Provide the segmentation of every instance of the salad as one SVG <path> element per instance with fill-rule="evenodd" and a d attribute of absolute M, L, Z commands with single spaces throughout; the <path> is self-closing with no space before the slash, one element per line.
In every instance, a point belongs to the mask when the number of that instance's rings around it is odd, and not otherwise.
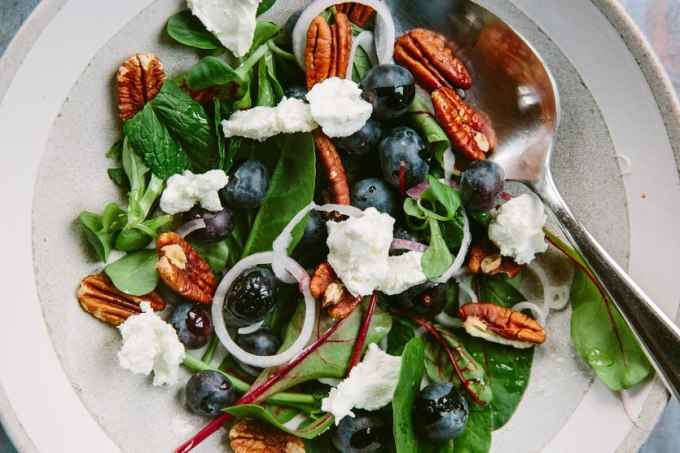
<path fill-rule="evenodd" d="M 390 9 L 380 0 L 340 3 L 316 0 L 281 24 L 256 19 L 274 5 L 274 0 L 188 0 L 188 8 L 168 18 L 166 33 L 179 43 L 199 49 L 203 57 L 183 73 L 165 74 L 161 55 L 136 54 L 122 64 L 116 76 L 122 139 L 108 151 L 114 163 L 107 176 L 127 194 L 127 203 L 111 202 L 99 213 L 81 212 L 80 220 L 90 245 L 101 259 L 103 269 L 84 278 L 76 295 L 81 306 L 100 320 L 118 327 L 123 338 L 117 359 L 124 369 L 153 376 L 153 386 L 185 385 L 185 410 L 206 418 L 206 427 L 189 440 L 179 439 L 177 451 L 187 451 L 224 426 L 234 451 L 489 451 L 493 432 L 509 421 L 527 387 L 536 348 L 551 337 L 544 327 L 550 311 L 572 306 L 572 346 L 613 392 L 634 386 L 651 375 L 651 367 L 624 323 L 578 255 L 545 227 L 546 216 L 537 197 L 506 193 L 502 168 L 488 159 L 497 143 L 492 124 L 465 94 L 474 82 L 466 65 L 456 57 L 456 45 L 434 29 L 416 28 L 398 36 Z M 534 258 L 552 245 L 575 265 L 572 285 L 555 287 Z M 544 288 L 540 301 L 527 301 L 521 281 L 533 273 Z M 183 383 L 180 366 L 193 374 Z"/>

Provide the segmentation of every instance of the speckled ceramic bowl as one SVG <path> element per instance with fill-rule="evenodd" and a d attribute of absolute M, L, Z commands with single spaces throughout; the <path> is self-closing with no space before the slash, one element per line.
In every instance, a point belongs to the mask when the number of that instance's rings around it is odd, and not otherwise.
<path fill-rule="evenodd" d="M 116 330 L 94 320 L 77 305 L 74 291 L 82 277 L 100 268 L 86 245 L 75 218 L 81 210 L 99 210 L 109 201 L 122 196 L 106 178 L 106 150 L 122 133 L 116 114 L 113 75 L 120 62 L 136 51 L 159 53 L 169 75 L 187 69 L 198 55 L 171 42 L 163 33 L 166 18 L 184 6 L 179 0 L 93 2 L 86 0 L 45 0 L 30 18 L 0 63 L 0 160 L 3 171 L 1 195 L 5 214 L 2 230 L 3 327 L 0 332 L 4 360 L 0 370 L 2 420 L 21 451 L 170 451 L 206 423 L 183 408 L 180 386 L 153 388 L 149 380 L 122 370 L 115 361 L 120 339 Z M 680 223 L 680 191 L 675 157 L 680 147 L 680 114 L 669 84 L 649 48 L 615 2 L 603 0 L 485 0 L 480 2 L 522 33 L 543 55 L 558 83 L 562 101 L 562 119 L 555 148 L 554 171 L 558 185 L 581 220 L 659 305 L 674 317 L 680 300 L 680 282 L 674 269 L 680 246 L 673 227 Z M 569 309 L 553 314 L 548 323 L 549 341 L 537 350 L 530 385 L 513 419 L 493 436 L 494 451 L 633 451 L 639 446 L 665 404 L 666 396 L 660 385 L 651 382 L 628 393 L 631 411 L 638 419 L 634 426 L 616 396 L 599 384 L 569 344 Z M 268 18 L 282 20 L 303 2 L 280 0 Z M 551 257 L 554 280 L 567 279 L 558 257 Z M 219 448 L 224 436 L 216 435 L 205 444 L 203 452 Z M 630 161 L 631 173 L 623 176 L 619 162 Z"/>

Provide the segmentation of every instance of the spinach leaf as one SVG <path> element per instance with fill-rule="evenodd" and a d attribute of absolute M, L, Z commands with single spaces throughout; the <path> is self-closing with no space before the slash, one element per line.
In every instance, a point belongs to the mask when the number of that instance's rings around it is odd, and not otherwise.
<path fill-rule="evenodd" d="M 441 222 L 440 224 L 442 236 L 446 244 L 449 249 L 458 249 L 461 245 L 464 234 L 465 213 L 463 209 L 459 209 L 456 213 L 451 221 Z"/>
<path fill-rule="evenodd" d="M 190 89 L 195 90 L 201 90 L 220 85 L 226 85 L 235 82 L 241 84 L 245 83 L 241 76 L 224 61 L 213 56 L 207 56 L 198 61 L 189 71 L 187 78 L 187 83 Z"/>
<path fill-rule="evenodd" d="M 327 453 L 333 451 L 328 433 L 323 433 L 325 434 L 320 435 L 313 439 L 305 440 L 305 449 L 306 453 Z"/>
<path fill-rule="evenodd" d="M 402 317 L 393 317 L 393 325 L 387 337 L 388 346 L 386 352 L 391 355 L 401 356 L 405 346 L 411 339 L 415 337 L 415 327 L 413 323 L 407 319 Z"/>
<path fill-rule="evenodd" d="M 262 0 L 258 7 L 256 15 L 259 16 L 263 14 L 269 10 L 276 2 L 276 0 Z"/>
<path fill-rule="evenodd" d="M 286 136 L 283 142 L 281 154 L 270 180 L 270 185 L 268 193 L 259 209 L 242 255 L 247 256 L 257 252 L 270 250 L 274 240 L 293 217 L 313 200 L 316 172 L 316 160 L 314 143 L 311 134 L 294 134 Z M 290 249 L 294 248 L 304 232 L 305 223 L 301 222 L 292 232 L 293 239 Z"/>
<path fill-rule="evenodd" d="M 353 67 L 352 80 L 356 83 L 360 83 L 366 74 L 372 67 L 368 54 L 362 46 L 357 46 Z"/>
<path fill-rule="evenodd" d="M 250 418 L 254 418 L 266 421 L 281 430 L 294 435 L 303 439 L 311 439 L 316 437 L 328 429 L 332 425 L 334 420 L 332 416 L 324 416 L 320 418 L 313 423 L 302 428 L 294 429 L 289 428 L 278 420 L 272 414 L 262 407 L 258 405 L 250 404 L 252 405 L 240 405 L 234 406 L 224 409 L 224 412 L 232 414 L 240 418 L 246 417 Z"/>
<path fill-rule="evenodd" d="M 155 250 L 145 250 L 129 254 L 105 267 L 104 271 L 110 278 L 116 288 L 125 293 L 137 296 L 147 294 L 155 289 L 158 283 L 158 274 L 156 273 L 155 266 L 158 261 L 158 257 Z"/>
<path fill-rule="evenodd" d="M 205 27 L 198 18 L 193 15 L 190 10 L 186 9 L 179 12 L 170 17 L 166 27 L 166 31 L 172 38 L 181 43 L 188 46 L 208 50 L 216 49 L 222 46 L 219 40 L 211 33 L 207 31 Z"/>
<path fill-rule="evenodd" d="M 454 453 L 485 453 L 490 451 L 493 427 L 492 411 L 488 408 L 480 409 L 473 406 L 470 409 L 467 422 L 464 430 L 459 437 L 455 438 L 454 447 Z"/>
<path fill-rule="evenodd" d="M 429 278 L 433 278 L 441 276 L 450 267 L 454 260 L 442 236 L 439 224 L 435 219 L 429 219 L 430 231 L 430 242 L 428 247 L 421 258 L 421 265 L 423 273 Z"/>
<path fill-rule="evenodd" d="M 234 227 L 228 238 L 215 243 L 208 243 L 192 240 L 191 235 L 187 236 L 188 241 L 210 265 L 214 273 L 221 273 L 226 269 L 232 267 L 240 259 L 250 227 L 248 216 L 244 215 L 236 215 L 234 218 Z"/>
<path fill-rule="evenodd" d="M 130 183 L 125 172 L 122 168 L 108 168 L 107 173 L 112 182 L 118 186 L 124 189 L 129 190 L 130 186 Z"/>
<path fill-rule="evenodd" d="M 397 453 L 428 452 L 453 452 L 451 442 L 440 444 L 431 443 L 419 437 L 415 431 L 412 417 L 415 400 L 420 390 L 420 386 L 425 372 L 424 367 L 424 346 L 421 339 L 416 337 L 409 341 L 404 348 L 398 382 L 396 386 L 392 403 L 393 413 L 393 431 L 396 449 Z"/>
<path fill-rule="evenodd" d="M 265 400 L 276 394 L 301 383 L 324 377 L 341 379 L 345 377 L 353 350 L 355 341 L 361 326 L 363 315 L 367 305 L 366 300 L 362 305 L 344 319 L 343 323 L 329 338 L 304 360 L 296 366 L 287 374 L 285 379 L 281 379 L 265 392 L 259 399 Z M 388 334 L 392 324 L 392 317 L 380 308 L 376 307 L 368 332 L 366 344 L 377 343 Z M 289 347 L 299 335 L 304 319 L 304 305 L 298 303 L 298 307 L 286 330 L 280 351 Z M 312 336 L 311 342 L 315 341 L 320 337 L 333 325 L 339 321 L 317 311 L 316 328 Z M 257 386 L 276 373 L 277 368 L 269 368 L 264 370 L 253 385 Z"/>
<path fill-rule="evenodd" d="M 443 155 L 446 150 L 452 146 L 446 134 L 436 121 L 427 102 L 419 96 L 416 96 L 413 102 L 410 104 L 408 116 L 412 126 L 416 129 L 426 142 L 432 155 L 439 163 L 443 167 Z"/>
<path fill-rule="evenodd" d="M 650 376 L 653 370 L 642 350 L 620 314 L 609 300 L 603 298 L 595 285 L 582 270 L 576 268 L 570 294 L 573 311 L 571 321 L 571 338 L 575 348 L 605 385 L 614 391 L 630 388 Z"/>
<path fill-rule="evenodd" d="M 278 35 L 281 29 L 279 25 L 271 22 L 263 21 L 259 21 L 256 23 L 256 27 L 253 38 L 253 42 L 251 46 L 251 50 L 256 49 L 260 46 Z"/>
<path fill-rule="evenodd" d="M 102 220 L 102 216 L 93 212 L 82 211 L 79 216 L 81 225 L 88 241 L 92 246 L 100 259 L 105 262 L 108 258 L 110 253 L 113 248 L 116 239 L 117 231 L 109 232 L 104 231 Z"/>

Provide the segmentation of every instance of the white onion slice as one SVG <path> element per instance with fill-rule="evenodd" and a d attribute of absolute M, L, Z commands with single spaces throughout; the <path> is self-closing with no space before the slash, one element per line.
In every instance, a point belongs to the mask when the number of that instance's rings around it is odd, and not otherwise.
<path fill-rule="evenodd" d="M 363 217 L 364 214 L 362 210 L 356 207 L 350 205 L 330 204 L 325 204 L 320 206 L 316 206 L 314 209 L 318 211 L 327 212 L 337 212 L 343 215 L 350 217 Z"/>
<path fill-rule="evenodd" d="M 206 228 L 205 220 L 201 218 L 197 218 L 189 221 L 179 227 L 175 232 L 183 238 L 195 231 Z"/>
<path fill-rule="evenodd" d="M 377 13 L 374 33 L 376 54 L 380 64 L 385 64 L 390 63 L 392 59 L 396 34 L 394 22 L 390 11 L 386 4 L 380 0 L 356 0 L 352 3 L 357 3 L 372 7 Z M 293 50 L 298 62 L 300 68 L 305 69 L 305 56 L 306 38 L 307 32 L 311 23 L 315 17 L 328 8 L 337 4 L 346 2 L 335 0 L 315 0 L 303 11 L 294 28 L 292 40 L 293 42 Z"/>
<path fill-rule="evenodd" d="M 459 305 L 466 303 L 478 303 L 479 299 L 474 291 L 467 282 L 461 279 L 457 279 L 457 283 L 459 287 L 460 291 L 459 296 Z M 465 294 L 469 296 L 469 302 L 463 302 L 463 295 Z"/>
<path fill-rule="evenodd" d="M 443 154 L 443 164 L 444 168 L 445 180 L 450 180 L 455 171 L 455 156 L 451 148 L 452 147 L 448 147 Z"/>
<path fill-rule="evenodd" d="M 444 326 L 450 328 L 459 329 L 463 327 L 463 321 L 458 318 L 452 317 L 443 311 L 435 317 L 435 320 Z"/>
<path fill-rule="evenodd" d="M 242 327 L 237 330 L 238 334 L 242 335 L 247 334 L 249 334 L 258 331 L 262 326 L 264 322 L 265 321 L 261 321 L 248 326 Z"/>
<path fill-rule="evenodd" d="M 551 309 L 560 310 L 564 309 L 568 305 L 570 301 L 570 285 L 565 284 L 557 287 L 551 287 L 552 292 L 552 296 L 549 303 Z"/>
<path fill-rule="evenodd" d="M 368 31 L 365 31 L 353 38 L 352 45 L 346 72 L 346 79 L 352 80 L 353 76 L 353 67 L 356 56 L 357 49 L 360 45 L 367 53 L 372 66 L 376 66 L 378 64 L 374 41 L 374 36 L 372 32 Z"/>
<path fill-rule="evenodd" d="M 543 309 L 535 303 L 527 301 L 526 301 L 515 304 L 511 309 L 515 311 L 522 311 L 528 309 L 532 311 L 536 317 L 537 322 L 542 326 L 545 326 L 545 323 L 547 315 Z"/>
<path fill-rule="evenodd" d="M 237 361 L 240 368 L 247 374 L 256 378 L 261 374 L 261 371 L 258 371 L 257 369 L 250 366 L 244 363 Z"/>
<path fill-rule="evenodd" d="M 449 269 L 441 276 L 433 280 L 434 282 L 442 283 L 447 281 L 458 274 L 462 267 L 470 245 L 471 239 L 470 227 L 468 217 L 463 210 L 464 226 L 463 228 L 464 232 L 459 251 Z M 461 206 L 460 209 L 464 209 Z"/>
<path fill-rule="evenodd" d="M 289 222 L 279 235 L 273 242 L 272 247 L 274 255 L 274 258 L 272 262 L 272 269 L 278 279 L 285 283 L 291 284 L 297 281 L 289 272 L 287 272 L 279 257 L 283 256 L 287 256 L 287 250 L 292 241 L 292 231 L 304 218 L 309 212 L 315 208 L 316 204 L 312 202 L 298 212 Z"/>
<path fill-rule="evenodd" d="M 263 368 L 278 366 L 288 362 L 299 354 L 311 338 L 316 314 L 315 300 L 311 295 L 309 285 L 309 276 L 303 268 L 292 258 L 285 256 L 278 257 L 284 268 L 288 272 L 299 282 L 300 290 L 303 294 L 305 303 L 304 323 L 299 336 L 288 349 L 275 355 L 267 356 L 260 356 L 249 353 L 236 344 L 227 330 L 224 318 L 223 308 L 228 291 L 238 276 L 246 270 L 258 265 L 269 264 L 273 261 L 275 253 L 271 252 L 262 252 L 247 257 L 235 264 L 224 277 L 218 286 L 212 304 L 212 316 L 214 324 L 215 332 L 223 345 L 234 358 L 248 365 Z"/>
<path fill-rule="evenodd" d="M 390 246 L 390 250 L 404 250 L 420 252 L 425 252 L 427 249 L 427 245 L 402 239 L 393 238 L 392 242 Z"/>

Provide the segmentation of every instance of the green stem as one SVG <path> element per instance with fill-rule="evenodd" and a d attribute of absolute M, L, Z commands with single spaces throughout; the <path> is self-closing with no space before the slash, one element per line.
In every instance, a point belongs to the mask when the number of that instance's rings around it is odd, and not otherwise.
<path fill-rule="evenodd" d="M 242 62 L 235 71 L 241 79 L 247 79 L 248 73 L 263 56 L 265 55 L 268 48 L 267 44 L 263 44 L 250 54 L 247 59 Z"/>
<path fill-rule="evenodd" d="M 252 387 L 247 383 L 226 372 L 213 367 L 199 359 L 189 354 L 185 354 L 185 358 L 181 364 L 194 373 L 205 370 L 209 370 L 218 371 L 222 373 L 230 379 L 235 391 L 239 393 L 245 393 Z M 317 404 L 316 399 L 311 395 L 295 393 L 280 392 L 271 396 L 266 402 L 271 404 L 294 405 L 295 407 L 304 406 L 312 406 Z"/>
<path fill-rule="evenodd" d="M 209 365 L 213 359 L 218 346 L 220 343 L 219 339 L 216 334 L 213 334 L 211 338 L 210 342 L 203 355 L 201 361 Z"/>
<path fill-rule="evenodd" d="M 292 61 L 296 61 L 295 55 L 283 49 L 276 44 L 273 40 L 268 40 L 267 44 L 270 50 L 275 54 L 284 59 Z"/>

